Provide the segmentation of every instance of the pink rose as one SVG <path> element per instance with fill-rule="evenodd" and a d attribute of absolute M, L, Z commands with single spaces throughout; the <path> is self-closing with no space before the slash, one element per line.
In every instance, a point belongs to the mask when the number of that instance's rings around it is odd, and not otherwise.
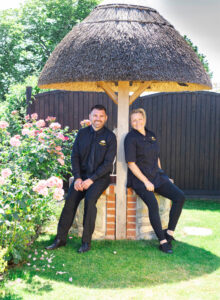
<path fill-rule="evenodd" d="M 30 135 L 30 130 L 26 128 L 22 129 L 22 135 Z"/>
<path fill-rule="evenodd" d="M 37 192 L 40 194 L 44 196 L 47 196 L 48 194 L 48 188 L 45 188 L 41 189 Z"/>
<path fill-rule="evenodd" d="M 12 115 L 16 115 L 18 112 L 19 111 L 15 110 L 11 112 Z"/>
<path fill-rule="evenodd" d="M 64 140 L 69 140 L 69 138 L 65 136 Z"/>
<path fill-rule="evenodd" d="M 22 144 L 21 143 L 18 138 L 14 137 L 13 136 L 10 140 L 10 142 L 11 146 L 18 147 Z"/>
<path fill-rule="evenodd" d="M 61 139 L 63 142 L 65 139 L 65 138 L 63 134 L 62 133 L 58 133 L 57 136 L 57 138 Z"/>
<path fill-rule="evenodd" d="M 25 117 L 25 120 L 29 120 L 30 118 L 29 114 L 28 116 L 27 114 Z"/>
<path fill-rule="evenodd" d="M 46 188 L 47 188 L 47 180 L 41 180 L 33 187 L 33 191 L 38 192 L 38 193 L 42 190 Z"/>
<path fill-rule="evenodd" d="M 53 199 L 56 200 L 62 200 L 64 195 L 64 190 L 60 188 L 56 188 L 54 191 L 53 195 Z"/>
<path fill-rule="evenodd" d="M 33 113 L 32 115 L 31 113 L 31 118 L 32 120 L 36 120 L 38 118 L 38 114 L 37 113 Z"/>
<path fill-rule="evenodd" d="M 38 135 L 38 139 L 40 142 L 44 142 L 44 139 L 47 137 L 45 133 L 41 133 Z"/>
<path fill-rule="evenodd" d="M 49 187 L 53 187 L 62 188 L 63 186 L 63 180 L 57 177 L 53 176 L 51 177 L 47 180 L 47 186 Z"/>
<path fill-rule="evenodd" d="M 22 138 L 21 137 L 20 135 L 15 135 L 14 137 L 18 139 Z"/>
<path fill-rule="evenodd" d="M 64 160 L 60 158 L 56 160 L 63 166 L 64 164 Z"/>
<path fill-rule="evenodd" d="M 87 119 L 83 120 L 80 122 L 80 124 L 82 127 L 86 127 L 91 125 L 91 121 Z"/>
<path fill-rule="evenodd" d="M 56 149 L 54 150 L 61 151 L 62 147 L 61 149 L 61 146 L 58 146 L 54 148 Z"/>
<path fill-rule="evenodd" d="M 1 172 L 2 177 L 5 178 L 9 177 L 12 173 L 12 172 L 10 168 L 5 168 L 7 169 L 3 169 Z"/>
<path fill-rule="evenodd" d="M 46 119 L 47 122 L 54 122 L 56 119 L 56 117 L 54 117 L 48 116 Z"/>
<path fill-rule="evenodd" d="M 5 128 L 9 127 L 9 123 L 5 121 L 0 121 L 0 127 L 1 129 L 5 129 Z"/>
<path fill-rule="evenodd" d="M 0 185 L 3 185 L 5 183 L 5 179 L 4 178 L 0 176 Z"/>
<path fill-rule="evenodd" d="M 51 123 L 49 127 L 54 130 L 59 129 L 61 128 L 61 124 L 57 122 L 53 123 Z"/>
<path fill-rule="evenodd" d="M 40 119 L 42 120 L 37 121 L 36 124 L 37 127 L 45 127 L 46 124 L 44 120 Z"/>
<path fill-rule="evenodd" d="M 33 125 L 31 123 L 27 123 L 23 125 L 23 128 L 31 128 Z"/>

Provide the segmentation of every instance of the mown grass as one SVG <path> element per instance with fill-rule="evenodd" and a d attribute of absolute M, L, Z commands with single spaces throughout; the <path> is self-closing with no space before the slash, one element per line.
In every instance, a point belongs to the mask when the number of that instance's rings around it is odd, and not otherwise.
<path fill-rule="evenodd" d="M 173 245 L 174 255 L 169 255 L 162 253 L 158 250 L 158 244 L 157 240 L 149 241 L 93 241 L 92 250 L 84 254 L 80 254 L 76 252 L 81 242 L 79 238 L 74 237 L 68 240 L 67 246 L 54 251 L 45 253 L 44 247 L 53 240 L 57 224 L 52 225 L 53 233 L 49 229 L 35 243 L 29 254 L 27 261 L 22 265 L 10 270 L 1 284 L 2 299 L 58 299 L 169 299 L 220 299 L 220 228 L 219 224 L 220 218 L 220 202 L 187 201 L 176 232 L 177 242 Z M 184 230 L 185 226 L 207 228 L 212 230 L 212 234 L 208 236 L 197 236 L 186 234 Z M 56 272 L 66 272 L 60 274 Z M 43 259 L 39 258 L 44 255 Z"/>

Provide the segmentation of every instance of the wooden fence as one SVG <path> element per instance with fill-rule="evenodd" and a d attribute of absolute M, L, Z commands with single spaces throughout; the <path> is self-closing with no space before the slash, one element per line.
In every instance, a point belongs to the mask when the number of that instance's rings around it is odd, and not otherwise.
<path fill-rule="evenodd" d="M 147 127 L 156 133 L 160 143 L 162 167 L 170 177 L 174 179 L 176 184 L 188 194 L 209 195 L 220 195 L 220 103 L 220 94 L 211 92 L 184 92 L 180 93 L 158 93 L 138 98 L 130 108 L 142 107 L 146 110 L 148 119 L 147 122 Z M 48 116 L 56 116 L 58 121 L 64 126 L 69 126 L 71 130 L 80 128 L 79 122 L 87 117 L 92 106 L 96 104 L 103 104 L 106 108 L 109 116 L 107 126 L 111 129 L 117 128 L 117 107 L 109 97 L 104 93 L 66 92 L 68 91 L 53 91 L 35 95 L 35 101 L 28 106 L 28 113 L 38 112 L 40 118 L 45 118 Z M 27 91 L 27 100 L 30 99 L 31 92 L 30 87 Z"/>

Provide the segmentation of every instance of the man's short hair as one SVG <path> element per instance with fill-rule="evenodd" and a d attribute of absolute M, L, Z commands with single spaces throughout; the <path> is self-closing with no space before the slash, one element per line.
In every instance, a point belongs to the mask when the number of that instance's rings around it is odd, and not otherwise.
<path fill-rule="evenodd" d="M 103 105 L 99 104 L 98 104 L 94 106 L 93 106 L 90 111 L 90 113 L 95 109 L 100 110 L 104 110 L 106 114 L 106 109 Z"/>

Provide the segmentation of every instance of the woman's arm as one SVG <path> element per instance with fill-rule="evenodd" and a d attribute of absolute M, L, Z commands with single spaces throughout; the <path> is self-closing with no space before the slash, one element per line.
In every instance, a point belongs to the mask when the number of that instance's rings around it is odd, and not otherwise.
<path fill-rule="evenodd" d="M 135 162 L 128 162 L 128 166 L 131 171 L 139 180 L 143 182 L 145 186 L 148 191 L 154 191 L 154 186 L 141 171 L 138 166 L 137 166 Z"/>
<path fill-rule="evenodd" d="M 161 170 L 162 169 L 161 166 L 160 158 L 158 158 L 158 166 Z"/>

